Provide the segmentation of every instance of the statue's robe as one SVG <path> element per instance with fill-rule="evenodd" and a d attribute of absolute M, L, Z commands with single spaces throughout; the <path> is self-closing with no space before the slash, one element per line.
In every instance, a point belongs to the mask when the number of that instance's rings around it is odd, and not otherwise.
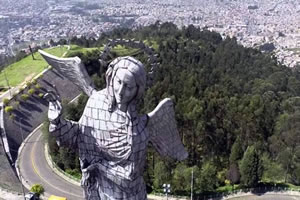
<path fill-rule="evenodd" d="M 85 199 L 92 200 L 106 199 L 113 200 L 143 200 L 147 199 L 145 184 L 143 178 L 143 174 L 146 157 L 146 153 L 149 136 L 146 128 L 148 119 L 148 115 L 138 116 L 134 106 L 129 108 L 130 112 L 125 113 L 116 108 L 109 112 L 109 104 L 107 96 L 107 90 L 105 89 L 91 95 L 88 101 L 83 114 L 79 122 L 68 121 L 61 118 L 54 124 L 50 125 L 50 129 L 57 138 L 57 144 L 74 148 L 78 148 L 82 174 L 81 184 L 84 190 Z"/>

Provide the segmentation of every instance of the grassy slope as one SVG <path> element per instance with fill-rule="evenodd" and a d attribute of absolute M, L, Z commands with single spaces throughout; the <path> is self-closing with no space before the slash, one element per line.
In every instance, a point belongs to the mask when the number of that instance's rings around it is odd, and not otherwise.
<path fill-rule="evenodd" d="M 116 45 L 111 51 L 115 53 L 119 56 L 131 56 L 137 54 L 141 52 L 141 50 L 139 49 L 132 48 L 120 45 Z M 80 52 L 86 54 L 88 52 L 95 50 L 103 51 L 104 49 L 104 47 L 94 48 L 85 48 L 75 45 L 71 45 L 71 49 L 68 52 L 66 57 L 68 57 L 73 54 L 73 56 L 75 52 L 76 53 Z"/>
<path fill-rule="evenodd" d="M 66 57 L 70 57 L 67 55 L 70 55 L 74 53 L 81 52 L 85 54 L 86 53 L 90 51 L 96 50 L 99 49 L 101 51 L 105 50 L 104 49 L 103 47 L 97 48 L 87 48 L 81 47 L 77 45 L 71 45 L 71 48 L 68 52 L 66 56 Z"/>
<path fill-rule="evenodd" d="M 112 50 L 112 52 L 114 52 L 119 56 L 132 56 L 141 52 L 141 50 L 139 49 L 131 48 L 119 45 L 115 46 Z"/>
<path fill-rule="evenodd" d="M 7 67 L 2 71 L 0 73 L 0 87 L 8 87 L 5 79 L 5 73 L 11 87 L 16 86 L 23 82 L 27 79 L 31 80 L 30 79 L 44 70 L 48 65 L 38 52 L 34 53 L 35 60 L 32 59 L 31 55 L 26 56 L 25 58 Z M 141 50 L 122 46 L 118 45 L 111 50 L 119 56 L 135 55 L 141 52 Z M 100 51 L 104 51 L 104 47 L 96 48 L 85 48 L 75 45 L 71 45 L 71 49 L 68 52 L 66 57 L 71 54 L 77 52 L 87 53 L 87 52 L 99 49 Z M 63 53 L 67 51 L 66 47 L 58 48 L 46 49 L 45 51 L 51 54 L 61 57 Z M 152 47 L 157 48 L 157 44 L 155 42 Z"/>
<path fill-rule="evenodd" d="M 6 75 L 10 85 L 11 86 L 13 87 L 18 85 L 23 82 L 27 78 L 31 79 L 32 78 L 36 75 L 43 71 L 48 65 L 46 62 L 38 52 L 37 52 L 35 53 L 34 54 L 35 60 L 32 59 L 31 55 L 26 56 L 25 58 L 7 67 L 2 71 L 0 73 L 0 87 L 7 87 L 7 85 L 4 74 L 6 73 Z M 65 47 L 61 47 L 63 48 L 57 47 L 59 48 L 46 49 L 45 51 L 51 54 L 58 56 L 62 56 L 64 52 L 66 52 L 67 48 Z"/>

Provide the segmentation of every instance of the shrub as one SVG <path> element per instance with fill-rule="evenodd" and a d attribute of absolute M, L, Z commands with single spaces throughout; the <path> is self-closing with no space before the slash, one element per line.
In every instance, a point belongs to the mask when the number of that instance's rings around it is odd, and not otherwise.
<path fill-rule="evenodd" d="M 29 87 L 33 84 L 30 82 L 26 82 L 26 86 Z"/>
<path fill-rule="evenodd" d="M 26 94 L 22 94 L 21 97 L 21 98 L 23 101 L 27 101 L 29 97 L 30 96 Z"/>
<path fill-rule="evenodd" d="M 37 83 L 35 86 L 36 89 L 40 89 L 42 87 Z"/>
<path fill-rule="evenodd" d="M 42 97 L 43 99 L 44 95 L 43 93 L 39 93 L 38 95 L 41 99 Z"/>
<path fill-rule="evenodd" d="M 44 191 L 44 189 L 42 185 L 40 184 L 35 184 L 31 187 L 30 191 L 35 193 L 39 195 L 41 195 Z"/>
<path fill-rule="evenodd" d="M 3 99 L 3 103 L 5 106 L 8 105 L 9 101 L 9 99 L 5 98 Z"/>
<path fill-rule="evenodd" d="M 35 85 L 36 83 L 37 85 L 37 81 L 38 80 L 34 79 L 30 82 Z"/>
<path fill-rule="evenodd" d="M 81 179 L 81 171 L 80 173 L 79 169 L 66 169 L 66 171 L 65 172 L 70 175 L 78 179 Z"/>
<path fill-rule="evenodd" d="M 13 110 L 14 109 L 13 106 L 6 106 L 5 109 L 6 114 L 7 113 L 11 113 Z"/>
<path fill-rule="evenodd" d="M 28 90 L 28 92 L 31 96 L 32 95 L 35 93 L 35 89 L 32 88 Z"/>

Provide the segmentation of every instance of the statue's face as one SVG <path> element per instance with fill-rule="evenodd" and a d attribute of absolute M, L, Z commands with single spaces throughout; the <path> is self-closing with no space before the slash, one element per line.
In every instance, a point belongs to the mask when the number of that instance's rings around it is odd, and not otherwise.
<path fill-rule="evenodd" d="M 113 83 L 114 94 L 115 96 L 116 102 L 118 106 L 121 110 L 126 111 L 123 109 L 127 109 L 127 107 L 129 103 L 135 96 L 137 92 L 137 87 L 136 82 L 134 76 L 131 72 L 126 69 L 125 69 L 119 68 L 121 69 L 118 69 L 114 78 Z"/>

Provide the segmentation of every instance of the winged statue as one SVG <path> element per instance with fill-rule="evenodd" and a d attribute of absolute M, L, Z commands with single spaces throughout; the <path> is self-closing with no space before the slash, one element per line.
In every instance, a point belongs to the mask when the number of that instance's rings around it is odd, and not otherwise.
<path fill-rule="evenodd" d="M 50 122 L 49 130 L 56 138 L 58 145 L 62 145 L 78 149 L 81 169 L 82 173 L 81 185 L 84 190 L 84 198 L 88 200 L 119 200 L 123 199 L 134 200 L 146 200 L 147 196 L 145 184 L 143 178 L 143 174 L 146 158 L 148 142 L 150 142 L 158 152 L 162 156 L 170 157 L 180 161 L 185 159 L 188 155 L 181 141 L 177 128 L 172 100 L 168 98 L 161 101 L 152 112 L 143 115 L 139 115 L 136 108 L 138 101 L 142 99 L 145 91 L 146 83 L 146 73 L 143 63 L 132 57 L 118 57 L 109 64 L 106 74 L 106 88 L 99 91 L 95 89 L 91 79 L 88 75 L 82 62 L 79 57 L 67 58 L 58 58 L 39 49 L 40 53 L 49 64 L 76 85 L 89 96 L 89 98 L 80 120 L 76 122 L 64 119 L 61 115 L 62 107 L 60 101 L 54 96 L 50 94 L 44 95 L 49 101 L 48 117 Z"/>

